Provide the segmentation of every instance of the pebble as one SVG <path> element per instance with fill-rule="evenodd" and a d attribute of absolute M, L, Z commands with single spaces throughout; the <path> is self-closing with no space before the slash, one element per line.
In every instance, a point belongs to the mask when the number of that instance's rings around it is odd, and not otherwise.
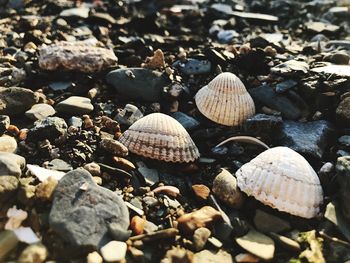
<path fill-rule="evenodd" d="M 38 99 L 35 93 L 28 89 L 17 87 L 12 87 L 8 88 L 0 87 L 0 114 L 12 116 L 19 115 L 24 113 L 28 110 L 36 103 Z"/>
<path fill-rule="evenodd" d="M 201 60 L 190 58 L 185 61 L 181 61 L 179 60 L 173 63 L 172 67 L 177 69 L 184 74 L 189 76 L 190 75 L 199 75 L 206 74 L 210 72 L 212 68 L 211 62 L 207 60 Z"/>
<path fill-rule="evenodd" d="M 122 95 L 130 99 L 134 99 L 139 101 L 154 102 L 160 101 L 162 93 L 163 88 L 169 84 L 169 80 L 160 72 L 142 68 L 128 68 L 126 69 L 119 69 L 109 72 L 106 77 L 107 83 L 113 86 L 116 91 Z"/>
<path fill-rule="evenodd" d="M 298 122 L 288 121 L 284 121 L 281 133 L 277 135 L 280 145 L 286 146 L 302 154 L 316 158 L 322 158 L 325 152 L 332 141 L 335 134 L 333 126 L 328 122 L 324 120 L 319 120 L 321 121 L 316 121 L 304 123 Z"/>
<path fill-rule="evenodd" d="M 300 252 L 301 250 L 301 248 L 298 242 L 294 241 L 294 240 L 278 234 L 274 233 L 270 233 L 270 235 L 276 242 L 277 243 L 286 248 L 292 251 L 296 252 Z"/>
<path fill-rule="evenodd" d="M 238 208 L 242 205 L 243 201 L 243 195 L 239 189 L 237 185 L 237 181 L 235 177 L 228 171 L 226 169 L 222 169 L 222 170 L 215 178 L 213 182 L 212 192 L 224 203 L 228 206 L 234 208 Z"/>
<path fill-rule="evenodd" d="M 205 246 L 211 234 L 211 231 L 208 229 L 204 227 L 202 227 L 195 230 L 193 236 L 193 243 L 195 251 L 199 251 L 203 249 Z"/>
<path fill-rule="evenodd" d="M 137 235 L 143 234 L 145 225 L 146 224 L 146 220 L 142 218 L 141 217 L 136 215 L 131 220 L 130 224 L 130 228 L 136 236 Z"/>
<path fill-rule="evenodd" d="M 48 256 L 48 251 L 46 247 L 44 245 L 40 244 L 32 244 L 34 245 L 30 245 L 23 250 L 19 257 L 17 262 L 20 263 L 41 263 L 46 262 L 46 260 Z"/>
<path fill-rule="evenodd" d="M 342 65 L 348 65 L 350 60 L 350 55 L 345 52 L 340 52 L 342 51 L 334 53 L 333 54 L 329 54 L 324 57 L 324 61 L 327 61 L 335 64 Z"/>
<path fill-rule="evenodd" d="M 191 131 L 199 127 L 200 124 L 201 123 L 192 117 L 187 115 L 187 114 L 180 112 L 177 111 L 169 115 L 178 121 L 187 131 Z"/>
<path fill-rule="evenodd" d="M 89 172 L 92 176 L 100 176 L 101 174 L 101 168 L 97 163 L 93 162 L 91 163 L 85 164 L 83 168 Z"/>
<path fill-rule="evenodd" d="M 148 185 L 152 185 L 158 182 L 159 182 L 159 175 L 157 170 L 155 169 L 150 169 L 146 167 L 139 167 L 138 170 L 144 178 L 146 182 Z"/>
<path fill-rule="evenodd" d="M 94 108 L 89 98 L 77 96 L 72 96 L 58 103 L 55 108 L 59 113 L 63 113 L 73 115 L 75 114 L 80 115 L 87 114 L 91 112 Z"/>
<path fill-rule="evenodd" d="M 7 210 L 11 207 L 16 199 L 17 190 L 19 185 L 19 181 L 16 176 L 2 175 L 0 177 L 0 215 L 4 216 L 5 215 Z"/>
<path fill-rule="evenodd" d="M 217 33 L 217 37 L 220 43 L 228 44 L 232 42 L 235 38 L 239 37 L 239 34 L 234 30 L 222 30 Z"/>
<path fill-rule="evenodd" d="M 234 263 L 234 261 L 233 257 L 229 253 L 225 251 L 220 249 L 219 251 L 204 250 L 195 254 L 193 259 L 193 263 L 213 262 L 214 263 Z"/>
<path fill-rule="evenodd" d="M 31 141 L 35 141 L 47 139 L 52 140 L 50 139 L 55 139 L 62 135 L 66 134 L 67 130 L 67 125 L 64 119 L 57 117 L 47 117 L 47 118 L 40 120 L 36 121 L 33 128 L 29 129 L 27 137 L 27 139 Z"/>
<path fill-rule="evenodd" d="M 237 255 L 236 255 L 235 259 L 237 263 L 259 263 L 260 261 L 261 260 L 257 257 L 251 254 L 247 253 L 241 253 Z"/>
<path fill-rule="evenodd" d="M 120 168 L 124 170 L 129 171 L 134 170 L 136 168 L 133 163 L 126 159 L 121 157 L 116 157 L 115 155 L 112 159 L 115 165 Z"/>
<path fill-rule="evenodd" d="M 6 115 L 0 115 L 0 134 L 2 134 L 9 128 L 10 124 L 10 117 Z"/>
<path fill-rule="evenodd" d="M 114 155 L 124 157 L 128 155 L 128 150 L 123 144 L 118 141 L 111 139 L 102 139 L 99 144 L 100 148 Z"/>
<path fill-rule="evenodd" d="M 68 172 L 74 169 L 73 168 L 69 163 L 68 163 L 60 159 L 53 159 L 44 166 L 46 168 L 51 170 L 55 170 L 64 172 Z"/>
<path fill-rule="evenodd" d="M 190 213 L 183 215 L 177 219 L 178 225 L 179 230 L 184 233 L 187 234 L 191 234 L 197 229 L 201 227 L 208 227 L 218 220 L 221 219 L 221 213 L 213 208 L 209 206 L 205 206 L 201 208 L 200 209 Z"/>
<path fill-rule="evenodd" d="M 235 238 L 237 244 L 247 251 L 260 258 L 264 260 L 268 261 L 273 259 L 275 250 L 275 246 L 274 242 L 271 238 L 252 229 L 247 234 L 241 237 Z"/>
<path fill-rule="evenodd" d="M 58 180 L 52 177 L 49 177 L 47 180 L 37 185 L 35 194 L 37 198 L 46 201 L 51 201 L 53 196 L 53 193 L 56 188 L 58 184 Z"/>
<path fill-rule="evenodd" d="M 51 89 L 55 91 L 64 91 L 68 89 L 72 86 L 72 82 L 66 81 L 56 81 L 58 82 L 53 82 L 48 85 L 50 89 Z"/>
<path fill-rule="evenodd" d="M 54 108 L 50 105 L 42 103 L 38 104 L 33 105 L 31 109 L 25 112 L 25 115 L 29 118 L 36 121 L 36 120 L 40 120 L 50 116 L 55 115 L 56 112 Z"/>
<path fill-rule="evenodd" d="M 340 102 L 336 110 L 336 119 L 338 124 L 345 127 L 350 127 L 350 97 L 346 97 Z"/>
<path fill-rule="evenodd" d="M 282 129 L 283 123 L 282 119 L 280 116 L 270 115 L 259 113 L 250 118 L 249 117 L 243 125 L 245 131 L 250 134 L 254 135 L 263 136 L 264 138 L 269 137 L 273 134 L 280 131 Z"/>
<path fill-rule="evenodd" d="M 196 185 L 192 185 L 192 189 L 194 193 L 196 196 L 197 197 L 202 200 L 207 200 L 210 194 L 210 190 L 207 186 L 200 184 Z"/>
<path fill-rule="evenodd" d="M 49 217 L 50 227 L 66 241 L 74 246 L 90 246 L 95 248 L 99 248 L 109 240 L 108 230 L 111 224 L 114 224 L 114 228 L 120 230 L 120 234 L 127 232 L 129 224 L 129 215 L 127 207 L 121 197 L 106 188 L 96 185 L 91 175 L 85 170 L 81 168 L 67 173 L 59 182 L 54 194 L 53 203 Z M 86 186 L 85 190 L 80 189 L 82 185 Z"/>
<path fill-rule="evenodd" d="M 90 9 L 82 6 L 82 7 L 66 9 L 62 11 L 59 15 L 62 17 L 74 17 L 87 18 L 89 17 L 89 13 Z"/>
<path fill-rule="evenodd" d="M 135 122 L 143 117 L 143 115 L 141 111 L 134 105 L 130 104 L 126 104 L 123 110 L 119 111 L 115 118 L 116 121 L 121 124 L 130 126 L 131 125 Z"/>
<path fill-rule="evenodd" d="M 309 22 L 305 24 L 306 28 L 311 31 L 315 33 L 333 33 L 337 32 L 340 28 L 339 26 L 328 23 L 318 22 Z"/>
<path fill-rule="evenodd" d="M 276 216 L 267 213 L 259 209 L 258 209 L 255 214 L 254 219 L 254 223 L 257 230 L 265 233 L 272 232 L 278 233 L 287 231 L 291 229 L 290 223 Z"/>
<path fill-rule="evenodd" d="M 89 253 L 87 256 L 87 263 L 103 263 L 103 259 L 97 251 L 96 251 Z"/>
<path fill-rule="evenodd" d="M 103 258 L 106 262 L 117 262 L 122 260 L 125 258 L 127 250 L 127 245 L 125 242 L 117 241 L 112 241 L 102 247 L 101 250 L 101 254 Z"/>
<path fill-rule="evenodd" d="M 20 177 L 25 166 L 26 162 L 25 158 L 19 155 L 12 153 L 0 152 L 0 176 L 5 175 Z"/>
<path fill-rule="evenodd" d="M 304 74 L 308 72 L 309 70 L 309 66 L 306 62 L 294 60 L 289 60 L 285 62 L 280 64 L 279 64 L 271 69 L 271 72 L 277 74 L 279 74 L 285 76 L 289 76 L 294 74 L 297 72 L 300 74 L 304 73 Z"/>
<path fill-rule="evenodd" d="M 17 143 L 16 139 L 10 136 L 4 135 L 2 136 L 0 136 L 0 152 L 4 152 L 15 153 L 17 150 Z"/>
<path fill-rule="evenodd" d="M 348 185 L 350 184 L 350 156 L 343 156 L 345 157 L 340 157 L 337 159 L 336 168 L 337 176 L 336 176 L 339 187 L 338 194 L 339 196 L 340 206 L 344 216 L 346 218 L 347 222 L 350 222 L 350 193 Z"/>

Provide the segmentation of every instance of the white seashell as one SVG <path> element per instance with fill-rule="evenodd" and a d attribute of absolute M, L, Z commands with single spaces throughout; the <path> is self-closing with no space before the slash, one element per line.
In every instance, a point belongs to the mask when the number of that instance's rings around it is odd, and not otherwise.
<path fill-rule="evenodd" d="M 265 204 L 277 209 L 300 217 L 309 218 L 315 217 L 320 212 L 320 206 L 323 202 L 323 191 L 318 177 L 316 173 L 307 161 L 298 153 L 287 147 L 275 147 L 265 151 L 249 162 L 245 164 L 236 172 L 238 187 L 249 196 L 251 196 Z"/>
<path fill-rule="evenodd" d="M 196 93 L 195 100 L 196 104 L 200 112 L 209 119 L 217 123 L 229 126 L 238 126 L 255 113 L 255 106 L 253 100 L 247 91 L 241 80 L 235 75 L 229 72 L 224 72 L 215 77 L 215 78 Z"/>
<path fill-rule="evenodd" d="M 169 162 L 190 162 L 199 158 L 199 152 L 196 146 L 187 132 L 181 124 L 173 118 L 167 115 L 160 113 L 152 113 L 138 120 L 125 131 L 119 140 L 123 144 L 132 152 L 139 155 L 153 159 Z"/>

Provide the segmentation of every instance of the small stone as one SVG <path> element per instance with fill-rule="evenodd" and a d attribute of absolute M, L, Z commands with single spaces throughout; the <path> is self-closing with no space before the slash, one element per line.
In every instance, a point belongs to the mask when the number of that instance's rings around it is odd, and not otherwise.
<path fill-rule="evenodd" d="M 315 33 L 324 33 L 328 32 L 329 33 L 333 33 L 337 32 L 340 28 L 339 26 L 326 23 L 320 22 L 309 22 L 305 24 L 306 28 L 311 31 Z"/>
<path fill-rule="evenodd" d="M 241 253 L 237 255 L 236 255 L 235 259 L 237 263 L 259 263 L 260 261 L 261 260 L 257 257 L 251 254 L 247 253 Z"/>
<path fill-rule="evenodd" d="M 146 220 L 138 216 L 134 216 L 131 220 L 130 227 L 131 230 L 133 230 L 134 234 L 137 235 L 143 234 L 144 230 L 144 227 L 146 223 Z"/>
<path fill-rule="evenodd" d="M 324 57 L 324 61 L 327 61 L 335 64 L 342 65 L 348 65 L 350 60 L 350 55 L 345 52 L 340 52 L 342 51 L 334 53 L 333 54 L 329 54 Z"/>
<path fill-rule="evenodd" d="M 73 17 L 88 18 L 89 16 L 89 8 L 82 6 L 77 8 L 72 8 L 63 10 L 60 14 L 61 17 Z"/>
<path fill-rule="evenodd" d="M 164 193 L 168 195 L 174 197 L 178 197 L 176 196 L 180 195 L 180 191 L 177 187 L 173 186 L 159 186 L 152 190 L 155 194 Z"/>
<path fill-rule="evenodd" d="M 237 208 L 238 208 L 242 205 L 243 201 L 243 196 L 237 185 L 237 181 L 235 177 L 229 172 L 225 169 L 222 169 L 222 170 L 215 178 L 213 182 L 213 186 L 212 190 L 215 195 L 224 203 L 230 207 Z"/>
<path fill-rule="evenodd" d="M 122 124 L 130 126 L 131 125 L 135 122 L 143 117 L 143 115 L 141 111 L 135 106 L 131 104 L 126 104 L 123 110 L 119 111 L 115 118 L 120 124 Z"/>
<path fill-rule="evenodd" d="M 51 89 L 55 91 L 64 91 L 66 90 L 72 86 L 72 82 L 60 81 L 56 82 L 53 82 L 48 85 L 50 89 Z"/>
<path fill-rule="evenodd" d="M 173 247 L 173 248 L 167 251 L 164 257 L 160 262 L 161 263 L 177 263 L 175 262 L 182 263 L 193 263 L 193 253 L 190 251 L 180 247 Z"/>
<path fill-rule="evenodd" d="M 119 93 L 130 99 L 149 102 L 155 102 L 160 101 L 162 93 L 163 87 L 167 86 L 170 81 L 160 72 L 142 68 L 128 68 L 126 69 L 121 69 L 115 70 L 110 72 L 106 77 L 107 82 Z"/>
<path fill-rule="evenodd" d="M 201 60 L 190 58 L 185 61 L 176 61 L 171 67 L 176 68 L 184 74 L 189 76 L 190 75 L 197 75 L 208 74 L 211 70 L 212 66 L 210 61 L 206 60 Z"/>
<path fill-rule="evenodd" d="M 112 241 L 110 242 L 101 248 L 101 254 L 103 258 L 106 262 L 117 262 L 124 259 L 126 255 L 127 249 L 127 244 L 124 242 L 116 241 Z"/>
<path fill-rule="evenodd" d="M 216 221 L 220 219 L 221 219 L 221 213 L 213 208 L 209 206 L 205 206 L 200 209 L 196 211 L 183 215 L 177 219 L 178 225 L 179 230 L 183 232 L 184 233 L 191 234 L 197 229 L 201 227 L 207 227 L 211 225 Z"/>
<path fill-rule="evenodd" d="M 103 263 L 103 259 L 97 251 L 96 251 L 89 253 L 87 256 L 87 263 Z"/>
<path fill-rule="evenodd" d="M 0 115 L 0 134 L 2 134 L 7 130 L 10 125 L 10 117 L 6 115 Z"/>
<path fill-rule="evenodd" d="M 232 42 L 234 38 L 236 38 L 240 35 L 234 30 L 222 30 L 218 32 L 217 37 L 220 43 L 228 44 Z"/>
<path fill-rule="evenodd" d="M 40 120 L 53 115 L 56 113 L 55 109 L 50 105 L 42 103 L 38 104 L 33 105 L 31 109 L 25 112 L 25 115 L 29 118 L 36 121 L 36 120 Z"/>
<path fill-rule="evenodd" d="M 0 176 L 5 175 L 20 177 L 21 174 L 26 162 L 24 157 L 11 153 L 4 153 L 0 152 Z"/>
<path fill-rule="evenodd" d="M 275 216 L 267 213 L 259 209 L 255 212 L 254 223 L 257 229 L 258 230 L 265 233 L 272 232 L 278 233 L 282 232 L 287 231 L 291 228 L 290 223 L 286 221 Z"/>
<path fill-rule="evenodd" d="M 162 50 L 158 49 L 154 52 L 154 53 L 153 57 L 147 57 L 145 62 L 142 66 L 145 68 L 152 69 L 152 70 L 156 69 L 160 69 L 165 68 L 164 54 L 163 54 Z"/>
<path fill-rule="evenodd" d="M 47 169 L 60 171 L 64 172 L 68 172 L 74 169 L 73 168 L 69 163 L 68 163 L 60 159 L 53 159 L 45 165 L 43 166 Z"/>
<path fill-rule="evenodd" d="M 294 87 L 299 83 L 293 80 L 289 79 L 290 80 L 286 80 L 277 84 L 276 87 L 276 92 L 278 93 L 282 93 Z"/>
<path fill-rule="evenodd" d="M 34 244 L 25 248 L 20 255 L 17 262 L 20 263 L 39 263 L 46 262 L 46 258 L 48 257 L 48 251 L 46 247 L 44 245 L 40 244 Z"/>
<path fill-rule="evenodd" d="M 301 247 L 300 247 L 299 243 L 291 239 L 284 236 L 282 236 L 278 234 L 274 233 L 270 233 L 270 236 L 279 244 L 287 249 L 288 249 L 295 252 L 299 252 L 301 251 Z"/>
<path fill-rule="evenodd" d="M 214 263 L 234 263 L 234 260 L 231 255 L 227 252 L 223 250 L 215 251 L 208 250 L 204 250 L 200 252 L 199 252 L 194 255 L 193 263 L 213 262 Z"/>
<path fill-rule="evenodd" d="M 83 168 L 89 172 L 92 176 L 100 176 L 101 174 L 101 169 L 99 165 L 97 163 L 93 162 L 91 163 L 85 164 Z"/>
<path fill-rule="evenodd" d="M 0 87 L 0 114 L 3 114 L 11 116 L 18 115 L 22 114 L 29 109 L 36 103 L 38 99 L 34 92 L 28 89 L 23 88 L 15 87 L 6 88 Z"/>
<path fill-rule="evenodd" d="M 187 131 L 191 131 L 197 128 L 200 124 L 197 120 L 192 117 L 185 114 L 177 111 L 177 112 L 172 113 L 170 116 L 177 120 Z"/>
<path fill-rule="evenodd" d="M 206 186 L 201 184 L 199 185 L 192 185 L 192 189 L 194 192 L 196 196 L 197 197 L 202 200 L 207 200 L 210 194 L 210 189 Z"/>
<path fill-rule="evenodd" d="M 124 157 L 128 155 L 128 149 L 123 144 L 118 141 L 111 139 L 102 139 L 99 145 L 102 149 L 114 155 Z"/>
<path fill-rule="evenodd" d="M 269 261 L 267 260 L 272 260 L 274 255 L 275 249 L 274 241 L 269 237 L 256 231 L 252 229 L 247 234 L 241 237 L 235 238 L 236 241 L 239 246 L 256 256 L 264 260 Z"/>
<path fill-rule="evenodd" d="M 337 121 L 341 126 L 350 127 L 350 97 L 346 97 L 340 102 L 336 110 L 336 117 Z"/>
<path fill-rule="evenodd" d="M 91 104 L 91 100 L 88 98 L 77 96 L 72 96 L 62 101 L 57 104 L 55 108 L 59 113 L 63 113 L 72 115 L 74 114 L 81 115 L 89 113 L 94 109 L 93 105 Z"/>
<path fill-rule="evenodd" d="M 210 237 L 209 239 L 208 237 L 208 242 L 212 245 L 217 248 L 221 248 L 223 245 L 223 243 L 221 241 L 214 237 Z"/>
<path fill-rule="evenodd" d="M 28 140 L 33 141 L 37 141 L 47 139 L 55 139 L 59 137 L 60 136 L 65 134 L 67 130 L 67 125 L 63 118 L 55 117 L 47 117 L 47 118 L 40 120 L 39 120 L 34 123 L 34 127 L 29 130 L 27 136 Z"/>
<path fill-rule="evenodd" d="M 15 153 L 17 150 L 17 143 L 16 139 L 10 136 L 4 135 L 2 136 L 0 136 L 0 152 L 2 152 Z"/>
<path fill-rule="evenodd" d="M 271 67 L 271 72 L 282 75 L 287 76 L 294 74 L 296 72 L 303 73 L 307 73 L 309 70 L 309 66 L 306 62 L 294 60 L 289 60 L 276 66 L 272 68 Z"/>
<path fill-rule="evenodd" d="M 134 170 L 136 168 L 133 163 L 132 163 L 128 160 L 124 158 L 120 157 L 113 156 L 115 157 L 111 158 L 113 159 L 113 161 L 116 165 L 117 166 L 122 169 L 128 171 Z"/>
<path fill-rule="evenodd" d="M 0 178 L 0 215 L 4 215 L 6 212 L 13 204 L 16 200 L 17 188 L 18 190 L 19 183 L 18 179 L 14 176 L 1 175 Z"/>
<path fill-rule="evenodd" d="M 199 251 L 203 249 L 205 246 L 211 234 L 211 231 L 208 229 L 204 227 L 203 227 L 196 229 L 193 236 L 193 243 L 195 251 Z"/>
<path fill-rule="evenodd" d="M 270 138 L 272 133 L 273 134 L 279 132 L 282 128 L 283 122 L 281 117 L 279 116 L 270 115 L 264 114 L 257 114 L 252 117 L 247 119 L 245 123 L 244 124 L 244 130 L 250 134 L 262 137 L 271 139 L 275 137 Z"/>
<path fill-rule="evenodd" d="M 36 187 L 36 191 L 35 193 L 37 198 L 45 201 L 49 201 L 52 200 L 53 194 L 54 191 L 57 186 L 58 182 L 59 181 L 52 177 L 49 177 L 47 180 L 41 183 Z"/>

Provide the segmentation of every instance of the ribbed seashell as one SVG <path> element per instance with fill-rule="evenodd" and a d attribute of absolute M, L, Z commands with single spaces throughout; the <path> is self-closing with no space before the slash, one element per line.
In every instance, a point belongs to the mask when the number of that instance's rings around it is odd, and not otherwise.
<path fill-rule="evenodd" d="M 236 173 L 238 187 L 249 196 L 252 196 L 264 204 L 285 212 L 298 216 L 306 218 L 311 218 L 316 216 L 320 210 L 320 206 L 323 202 L 323 191 L 318 177 L 316 173 L 307 161 L 298 153 L 287 147 L 274 147 L 263 152 L 249 162 L 243 165 Z"/>
<path fill-rule="evenodd" d="M 217 123 L 228 126 L 238 126 L 255 113 L 255 106 L 253 100 L 247 91 L 243 83 L 235 74 L 228 72 L 224 72 L 215 77 L 212 81 L 198 91 L 195 97 L 196 104 L 200 112 L 209 119 Z"/>
<path fill-rule="evenodd" d="M 199 158 L 199 152 L 196 146 L 187 132 L 181 124 L 173 118 L 167 115 L 160 113 L 152 113 L 140 119 L 130 126 L 128 130 L 125 131 L 119 140 L 132 152 L 139 155 L 153 159 L 169 162 L 190 162 Z"/>

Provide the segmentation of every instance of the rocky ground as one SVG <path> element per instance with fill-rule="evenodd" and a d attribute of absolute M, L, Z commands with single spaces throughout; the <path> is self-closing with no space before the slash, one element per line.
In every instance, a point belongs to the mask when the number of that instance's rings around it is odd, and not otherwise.
<path fill-rule="evenodd" d="M 350 0 L 246 0 L 188 0 L 166 1 L 142 0 L 78 1 L 0 0 L 0 262 L 163 262 L 313 262 L 350 262 Z M 221 72 L 233 72 L 243 83 L 233 89 L 235 94 L 229 97 L 222 88 L 219 98 L 209 94 L 205 99 L 223 100 L 218 107 L 237 97 L 242 106 L 232 115 L 235 122 L 227 123 L 215 117 L 210 104 L 201 104 L 197 92 L 207 85 L 215 88 L 215 77 L 237 78 Z M 146 116 L 154 116 L 153 124 L 145 124 Z M 222 114 L 231 114 L 233 110 L 223 110 Z"/>

